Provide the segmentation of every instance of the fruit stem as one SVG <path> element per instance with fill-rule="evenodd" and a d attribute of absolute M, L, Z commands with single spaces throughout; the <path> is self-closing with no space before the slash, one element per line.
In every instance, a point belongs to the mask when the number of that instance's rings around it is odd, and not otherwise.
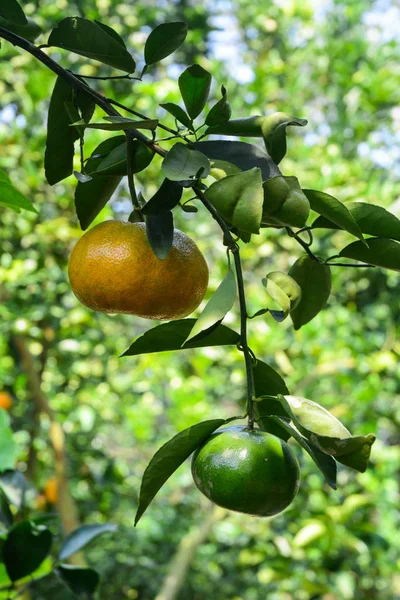
<path fill-rule="evenodd" d="M 255 418 L 254 411 L 254 391 L 253 370 L 253 366 L 251 354 L 247 340 L 247 314 L 243 275 L 239 250 L 239 246 L 235 245 L 235 249 L 231 249 L 234 259 L 237 278 L 237 282 L 239 298 L 241 325 L 240 337 L 241 339 L 241 345 L 245 361 L 247 385 L 247 401 L 248 423 L 249 429 L 254 429 Z"/>
<path fill-rule="evenodd" d="M 205 207 L 217 222 L 224 234 L 224 243 L 232 254 L 234 259 L 239 299 L 241 327 L 240 330 L 240 346 L 244 355 L 246 372 L 247 388 L 247 402 L 248 424 L 249 429 L 254 429 L 255 418 L 254 413 L 254 390 L 252 354 L 247 341 L 247 311 L 244 284 L 239 247 L 233 238 L 232 234 L 224 220 L 215 208 L 208 200 L 202 191 L 199 187 L 193 186 L 194 191 Z"/>

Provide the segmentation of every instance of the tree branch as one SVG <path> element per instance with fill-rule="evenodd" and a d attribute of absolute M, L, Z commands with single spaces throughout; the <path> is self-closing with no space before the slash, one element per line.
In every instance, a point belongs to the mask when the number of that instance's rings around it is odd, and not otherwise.
<path fill-rule="evenodd" d="M 67 457 L 65 447 L 65 438 L 63 430 L 60 424 L 56 419 L 56 415 L 49 403 L 48 399 L 41 388 L 41 381 L 32 356 L 24 336 L 19 334 L 13 336 L 13 342 L 17 350 L 21 360 L 21 367 L 27 378 L 27 387 L 37 408 L 38 412 L 45 414 L 48 418 L 50 423 L 49 435 L 55 461 L 55 467 L 58 489 L 58 509 L 65 535 L 80 526 L 79 513 L 76 504 L 69 490 Z M 82 565 L 82 560 L 78 562 Z"/>

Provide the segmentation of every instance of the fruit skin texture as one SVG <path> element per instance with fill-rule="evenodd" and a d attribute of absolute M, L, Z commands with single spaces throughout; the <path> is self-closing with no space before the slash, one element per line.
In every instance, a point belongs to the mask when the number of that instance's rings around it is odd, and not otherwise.
<path fill-rule="evenodd" d="M 145 224 L 111 220 L 98 224 L 83 235 L 72 250 L 69 263 L 69 278 L 74 293 L 81 302 L 93 310 L 109 313 L 120 313 L 133 314 L 144 318 L 160 320 L 180 319 L 192 313 L 202 301 L 208 285 L 208 267 L 202 254 L 193 240 L 183 232 L 175 229 L 172 248 L 165 260 L 157 258 L 147 240 Z"/>
<path fill-rule="evenodd" d="M 296 458 L 287 444 L 279 438 L 259 429 L 251 430 L 243 426 L 233 426 L 215 432 L 194 454 L 192 460 L 192 474 L 196 485 L 201 492 L 214 503 L 227 509 L 256 516 L 268 517 L 283 511 L 293 500 L 297 493 L 300 482 L 300 471 Z"/>

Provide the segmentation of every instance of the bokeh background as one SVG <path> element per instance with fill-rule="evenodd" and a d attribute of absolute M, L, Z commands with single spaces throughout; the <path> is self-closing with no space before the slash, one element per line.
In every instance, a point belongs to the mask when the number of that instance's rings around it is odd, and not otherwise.
<path fill-rule="evenodd" d="M 118 359 L 118 355 L 152 324 L 137 318 L 94 313 L 80 305 L 69 289 L 66 268 L 69 252 L 81 234 L 74 211 L 74 178 L 51 187 L 44 180 L 45 117 L 55 76 L 21 51 L 4 42 L 0 51 L 0 167 L 7 171 L 16 187 L 34 202 L 40 214 L 0 210 L 0 390 L 12 394 L 13 406 L 9 410 L 18 452 L 17 467 L 27 478 L 26 514 L 57 510 L 43 498 L 47 480 L 55 475 L 55 462 L 49 435 L 52 420 L 63 426 L 68 464 L 68 485 L 82 523 L 118 523 L 118 532 L 90 545 L 85 558 L 103 575 L 99 599 L 216 600 L 393 600 L 400 596 L 399 531 L 400 312 L 399 307 L 400 278 L 396 273 L 370 269 L 335 269 L 333 290 L 326 309 L 297 333 L 289 321 L 279 324 L 266 317 L 250 322 L 250 344 L 257 356 L 281 372 L 291 392 L 312 399 L 333 412 L 355 434 L 377 434 L 369 470 L 362 475 L 339 466 L 338 491 L 329 490 L 309 457 L 294 447 L 302 466 L 302 487 L 293 505 L 277 518 L 261 520 L 216 510 L 194 489 L 188 463 L 179 469 L 159 494 L 135 530 L 133 524 L 142 472 L 155 450 L 175 433 L 203 419 L 236 415 L 243 408 L 245 379 L 241 356 L 235 349 L 217 348 Z M 400 3 L 395 0 L 252 0 L 177 1 L 41 0 L 21 3 L 48 33 L 62 17 L 79 15 L 101 20 L 118 30 L 140 62 L 143 44 L 152 27 L 166 20 L 185 20 L 191 29 L 185 44 L 178 52 L 150 70 L 142 82 L 102 81 L 94 84 L 102 92 L 139 111 L 174 125 L 158 103 L 179 102 L 177 76 L 195 61 L 214 74 L 213 97 L 217 99 L 221 83 L 226 86 L 235 117 L 281 111 L 310 120 L 307 128 L 290 132 L 288 153 L 281 166 L 285 175 L 296 175 L 304 187 L 325 190 L 343 201 L 360 200 L 380 204 L 400 217 Z M 251 313 L 266 305 L 261 279 L 270 270 L 286 270 L 299 257 L 299 246 L 276 230 L 263 230 L 242 252 Z M 176 224 L 194 238 L 208 260 L 211 276 L 207 299 L 226 273 L 226 256 L 216 224 L 200 209 L 196 215 L 176 211 Z M 108 75 L 108 67 L 52 49 L 51 56 L 66 67 L 87 75 Z M 124 182 L 97 220 L 129 217 L 130 203 Z M 149 198 L 161 181 L 159 158 L 137 179 L 144 196 Z M 70 598 L 49 578 L 32 592 L 32 599 Z M 316 250 L 336 252 L 346 233 L 319 235 Z M 38 377 L 51 413 L 41 411 L 31 385 Z M 92 131 L 87 137 L 88 152 L 102 140 L 104 132 Z M 234 328 L 238 322 L 236 305 L 225 321 Z"/>

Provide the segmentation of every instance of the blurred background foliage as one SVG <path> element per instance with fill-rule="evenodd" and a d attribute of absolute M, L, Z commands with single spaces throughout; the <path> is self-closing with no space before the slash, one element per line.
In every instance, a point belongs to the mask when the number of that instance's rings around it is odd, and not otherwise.
<path fill-rule="evenodd" d="M 233 416 L 243 409 L 245 381 L 242 359 L 236 349 L 216 348 L 119 359 L 118 355 L 152 323 L 136 318 L 94 313 L 80 305 L 69 289 L 66 267 L 69 253 L 80 234 L 73 203 L 74 178 L 51 187 L 45 181 L 43 167 L 46 113 L 55 77 L 28 55 L 3 42 L 0 52 L 0 167 L 6 170 L 17 188 L 33 201 L 40 214 L 0 210 L 0 390 L 10 393 L 14 404 L 9 410 L 18 448 L 18 469 L 28 478 L 27 515 L 55 511 L 44 495 L 47 480 L 54 476 L 54 458 L 49 444 L 49 415 L 38 413 L 16 341 L 22 339 L 31 356 L 44 393 L 66 435 L 70 488 L 83 523 L 110 522 L 119 524 L 119 533 L 104 538 L 86 551 L 86 560 L 103 575 L 99 598 L 214 600 L 332 600 L 369 599 L 392 600 L 400 595 L 398 520 L 399 495 L 400 347 L 399 276 L 395 273 L 369 269 L 335 269 L 333 291 L 325 311 L 297 333 L 288 321 L 280 324 L 265 316 L 250 323 L 250 344 L 257 356 L 281 372 L 292 393 L 313 399 L 333 412 L 355 434 L 377 433 L 369 470 L 362 475 L 339 466 L 339 490 L 330 491 L 308 457 L 295 448 L 302 466 L 302 487 L 292 507 L 271 521 L 213 511 L 192 485 L 189 465 L 182 467 L 164 487 L 136 530 L 133 526 L 141 475 L 154 450 L 178 431 L 206 418 Z M 177 76 L 195 60 L 214 74 L 214 98 L 225 84 L 235 117 L 281 111 L 310 120 L 307 129 L 290 133 L 288 154 L 281 165 L 285 175 L 296 175 L 303 186 L 324 190 L 344 201 L 359 199 L 384 206 L 400 217 L 400 96 L 399 3 L 395 0 L 234 0 L 196 1 L 38 0 L 20 4 L 48 33 L 63 17 L 77 14 L 108 23 L 122 35 L 138 60 L 148 32 L 162 21 L 184 19 L 190 32 L 183 48 L 147 73 L 142 81 L 95 81 L 94 86 L 122 103 L 173 126 L 173 120 L 158 106 L 160 102 L 179 102 Z M 261 279 L 270 270 L 287 270 L 299 255 L 299 247 L 278 230 L 265 230 L 242 250 L 251 313 L 266 305 Z M 176 211 L 176 225 L 194 237 L 211 267 L 208 298 L 226 273 L 226 256 L 216 224 L 201 210 L 195 215 Z M 87 75 L 108 75 L 108 67 L 52 49 L 50 55 L 66 67 Z M 111 204 L 96 219 L 125 218 L 131 213 L 127 187 L 122 182 Z M 137 178 L 144 197 L 150 197 L 161 181 L 159 157 Z M 64 598 L 50 578 L 36 587 L 31 598 Z M 321 234 L 319 248 L 336 250 L 346 233 Z M 92 131 L 87 135 L 87 155 L 104 138 L 102 132 Z M 238 306 L 226 318 L 226 323 L 237 326 Z M 46 43 L 46 32 L 37 42 Z"/>

